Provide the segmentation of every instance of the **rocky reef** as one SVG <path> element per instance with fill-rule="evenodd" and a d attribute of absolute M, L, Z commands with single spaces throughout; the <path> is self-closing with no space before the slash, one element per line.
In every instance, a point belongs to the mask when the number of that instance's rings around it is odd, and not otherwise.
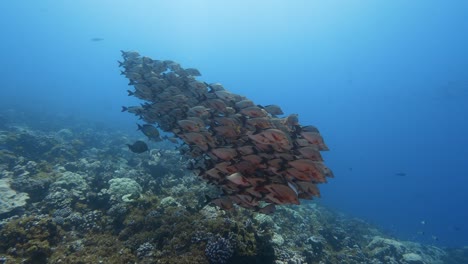
<path fill-rule="evenodd" d="M 151 143 L 149 152 L 139 154 L 131 153 L 124 144 L 138 138 L 116 131 L 98 130 L 84 126 L 64 127 L 46 131 L 36 128 L 3 124 L 0 133 L 0 257 L 0 263 L 263 263 L 290 264 L 313 263 L 467 263 L 467 248 L 447 249 L 405 241 L 390 237 L 364 221 L 342 215 L 313 202 L 278 207 L 274 214 L 265 215 L 238 207 L 230 211 L 221 210 L 210 204 L 207 197 L 218 198 L 219 190 L 191 174 L 186 168 L 190 161 L 164 142 Z"/>

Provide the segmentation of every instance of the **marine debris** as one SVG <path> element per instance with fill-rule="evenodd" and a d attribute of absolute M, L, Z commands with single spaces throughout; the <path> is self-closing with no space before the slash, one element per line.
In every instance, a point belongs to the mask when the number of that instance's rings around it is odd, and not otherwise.
<path fill-rule="evenodd" d="M 165 132 L 173 133 L 175 137 L 181 139 L 189 148 L 186 154 L 193 158 L 191 168 L 196 171 L 201 178 L 221 188 L 224 194 L 215 203 L 225 209 L 231 209 L 233 203 L 245 208 L 272 213 L 275 205 L 286 204 L 300 204 L 299 199 L 309 200 L 320 195 L 317 184 L 326 183 L 326 177 L 333 177 L 331 170 L 325 166 L 320 151 L 329 150 L 316 126 L 300 126 L 297 114 L 280 117 L 283 113 L 279 106 L 274 105 L 260 106 L 243 96 L 228 91 L 219 83 L 208 83 L 195 79 L 202 74 L 195 68 L 184 68 L 178 63 L 168 60 L 161 61 L 142 56 L 136 51 L 122 51 L 123 62 L 118 62 L 123 69 L 122 74 L 129 79 L 129 85 L 135 87 L 134 91 L 129 90 L 127 95 L 136 97 L 144 101 L 140 106 L 123 107 L 121 111 L 127 111 L 136 115 L 149 124 L 156 124 Z"/>

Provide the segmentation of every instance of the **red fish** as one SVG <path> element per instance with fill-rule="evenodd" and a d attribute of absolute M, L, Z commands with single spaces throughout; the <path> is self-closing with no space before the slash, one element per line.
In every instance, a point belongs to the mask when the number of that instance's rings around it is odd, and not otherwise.
<path fill-rule="evenodd" d="M 326 182 L 325 175 L 323 170 L 318 170 L 320 169 L 316 167 L 320 164 L 316 162 L 306 159 L 298 159 L 300 160 L 296 160 L 288 162 L 289 165 L 301 172 L 305 172 L 307 175 L 311 176 L 314 181 L 319 182 Z"/>
<path fill-rule="evenodd" d="M 212 153 L 218 158 L 222 160 L 228 161 L 233 159 L 239 155 L 236 150 L 237 149 L 229 148 L 214 148 L 216 149 L 211 149 L 211 153 Z"/>
<path fill-rule="evenodd" d="M 313 161 L 323 161 L 323 159 L 317 147 L 315 146 L 311 147 L 303 147 L 298 149 L 299 153 L 305 158 L 309 159 Z"/>
<path fill-rule="evenodd" d="M 269 114 L 266 111 L 260 108 L 255 106 L 251 106 L 251 107 L 244 108 L 240 110 L 240 113 L 251 118 L 264 117 L 265 117 Z"/>
<path fill-rule="evenodd" d="M 308 142 L 314 145 L 318 146 L 319 150 L 321 150 L 325 151 L 329 150 L 327 146 L 324 142 L 322 137 L 319 133 L 315 132 L 301 132 L 300 135 L 305 138 Z"/>
<path fill-rule="evenodd" d="M 237 172 L 226 177 L 226 179 L 239 186 L 249 186 L 251 185 L 249 181 L 246 180 L 246 179 L 241 173 Z"/>
<path fill-rule="evenodd" d="M 265 187 L 269 192 L 266 196 L 267 199 L 276 204 L 299 204 L 299 201 L 296 192 L 289 187 L 285 185 L 281 184 L 269 184 L 271 185 L 266 185 Z"/>

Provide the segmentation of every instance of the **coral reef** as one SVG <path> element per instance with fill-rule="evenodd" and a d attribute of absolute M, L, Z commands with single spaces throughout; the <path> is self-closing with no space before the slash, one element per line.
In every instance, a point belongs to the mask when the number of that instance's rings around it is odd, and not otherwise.
<path fill-rule="evenodd" d="M 142 187 L 134 180 L 129 178 L 114 178 L 109 181 L 110 186 L 107 192 L 111 195 L 111 199 L 114 200 L 126 202 L 131 202 L 140 197 L 142 191 Z"/>
<path fill-rule="evenodd" d="M 0 151 L 0 209 L 6 213 L 0 214 L 0 263 L 248 263 L 423 263 L 465 263 L 468 250 L 462 248 L 448 250 L 412 242 L 404 242 L 388 236 L 363 221 L 338 214 L 314 202 L 307 202 L 300 206 L 290 205 L 278 208 L 275 214 L 265 215 L 238 207 L 228 211 L 221 210 L 210 204 L 206 197 L 216 197 L 220 194 L 216 188 L 200 180 L 185 169 L 191 161 L 165 146 L 163 142 L 152 144 L 150 153 L 146 155 L 135 155 L 125 148 L 124 142 L 133 140 L 117 132 L 72 128 L 68 131 L 57 125 L 57 131 L 36 130 L 5 126 L 0 133 L 0 145 L 7 146 Z M 67 145 L 67 156 L 60 152 L 50 152 L 54 147 Z M 35 151 L 28 149 L 43 144 L 47 146 Z M 83 143 L 73 144 L 75 140 Z M 26 144 L 20 144 L 26 138 Z"/>
<path fill-rule="evenodd" d="M 29 198 L 29 196 L 25 193 L 18 193 L 10 187 L 10 180 L 8 179 L 0 179 L 0 215 L 10 212 L 15 209 L 24 206 Z"/>

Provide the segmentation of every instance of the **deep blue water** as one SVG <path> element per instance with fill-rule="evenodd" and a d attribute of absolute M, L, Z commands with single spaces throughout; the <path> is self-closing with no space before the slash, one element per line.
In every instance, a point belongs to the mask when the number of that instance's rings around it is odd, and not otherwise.
<path fill-rule="evenodd" d="M 117 61 L 120 57 L 120 50 L 136 50 L 155 59 L 171 59 L 187 67 L 199 68 L 205 81 L 222 83 L 230 91 L 246 96 L 260 104 L 279 104 L 286 113 L 298 113 L 302 124 L 313 124 L 319 128 L 331 150 L 324 158 L 337 176 L 322 187 L 321 203 L 376 224 L 398 237 L 446 246 L 468 245 L 468 136 L 468 18 L 468 1 L 399 0 L 387 1 L 366 0 L 224 1 L 130 1 L 58 0 L 30 1 L 0 1 L 0 78 L 0 106 L 37 113 L 56 113 L 76 116 L 121 128 L 134 127 L 135 120 L 131 115 L 119 113 L 121 106 L 138 103 L 126 95 L 127 80 L 120 76 Z"/>

